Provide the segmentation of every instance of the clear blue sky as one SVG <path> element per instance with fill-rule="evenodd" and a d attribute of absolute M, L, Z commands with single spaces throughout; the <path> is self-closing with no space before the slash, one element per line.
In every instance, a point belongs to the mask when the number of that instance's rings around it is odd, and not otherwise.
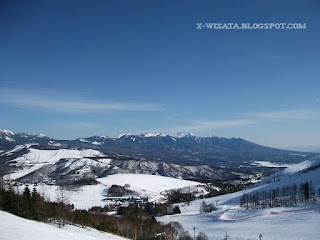
<path fill-rule="evenodd" d="M 228 137 L 237 136 L 268 146 L 298 148 L 320 145 L 320 1 L 315 1 L 143 1 L 69 1 L 7 1 L 0 2 L 0 128 L 17 132 L 42 133 L 55 138 L 66 139 L 96 135 L 116 135 L 122 133 L 164 132 L 168 133 L 189 132 L 202 136 L 217 135 Z M 307 30 L 196 30 L 197 22 L 232 23 L 306 23 Z"/>

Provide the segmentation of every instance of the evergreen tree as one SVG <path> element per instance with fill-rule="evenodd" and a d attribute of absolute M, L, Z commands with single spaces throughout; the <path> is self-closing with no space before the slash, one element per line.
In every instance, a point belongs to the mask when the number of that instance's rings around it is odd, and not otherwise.
<path fill-rule="evenodd" d="M 173 212 L 173 214 L 180 214 L 181 212 L 179 206 L 175 206 L 177 207 L 174 207 Z"/>
<path fill-rule="evenodd" d="M 309 184 L 307 181 L 304 185 L 304 193 L 305 201 L 309 201 L 310 197 L 310 193 Z"/>

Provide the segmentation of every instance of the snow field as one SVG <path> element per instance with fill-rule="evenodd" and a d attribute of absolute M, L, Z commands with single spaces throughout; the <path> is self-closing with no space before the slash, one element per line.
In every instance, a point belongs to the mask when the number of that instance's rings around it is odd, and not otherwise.
<path fill-rule="evenodd" d="M 75 189 L 66 191 L 70 203 L 74 204 L 75 208 L 80 209 L 88 209 L 94 206 L 104 206 L 109 202 L 103 201 L 110 187 L 114 184 L 122 186 L 129 184 L 131 190 L 138 192 L 142 196 L 148 196 L 150 201 L 160 201 L 164 199 L 164 196 L 160 192 L 172 189 L 187 187 L 193 187 L 198 188 L 199 182 L 190 181 L 161 176 L 142 174 L 117 174 L 102 178 L 97 178 L 97 181 L 101 184 L 93 185 L 88 185 Z M 53 201 L 57 200 L 58 186 L 53 185 L 37 184 L 36 187 L 38 192 L 48 200 Z M 17 187 L 16 190 L 22 193 L 25 186 L 24 184 Z M 29 183 L 29 187 L 31 191 L 35 185 Z"/>
<path fill-rule="evenodd" d="M 136 189 L 145 190 L 151 192 L 159 193 L 166 190 L 181 188 L 192 186 L 196 186 L 200 184 L 199 182 L 192 181 L 173 178 L 155 175 L 141 174 L 116 174 L 114 175 L 110 175 L 104 178 L 97 178 L 97 182 L 98 181 L 106 185 L 110 185 L 115 184 L 122 186 L 128 184 L 132 187 Z"/>
<path fill-rule="evenodd" d="M 15 216 L 6 212 L 0 211 L 0 240 L 40 240 L 38 239 L 54 240 L 60 239 L 67 240 L 122 240 L 126 239 L 115 235 L 107 233 L 101 232 L 97 230 L 90 228 L 81 228 L 73 226 L 67 225 L 61 228 L 47 224 L 29 220 Z"/>

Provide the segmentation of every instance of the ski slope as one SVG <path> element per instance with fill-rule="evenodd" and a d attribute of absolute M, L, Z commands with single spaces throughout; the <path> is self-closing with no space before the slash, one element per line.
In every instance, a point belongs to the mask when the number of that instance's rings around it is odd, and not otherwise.
<path fill-rule="evenodd" d="M 313 206 L 313 210 L 304 210 L 306 206 L 299 206 L 293 207 L 292 210 L 302 210 L 300 211 L 277 213 L 285 210 L 289 210 L 292 208 L 273 209 L 268 209 L 249 212 L 242 213 L 245 215 L 258 216 L 237 221 L 226 221 L 219 218 L 219 214 L 224 214 L 223 219 L 234 218 L 238 213 L 238 209 L 231 205 L 229 206 L 225 205 L 224 207 L 231 207 L 227 210 L 218 210 L 218 212 L 212 214 L 198 215 L 198 214 L 174 216 L 167 216 L 157 219 L 164 222 L 177 221 L 181 223 L 185 229 L 192 233 L 195 226 L 197 232 L 202 231 L 208 235 L 210 239 L 221 240 L 226 233 L 232 237 L 228 239 L 247 240 L 257 240 L 260 233 L 263 235 L 263 240 L 318 240 L 320 233 L 319 227 L 320 217 L 319 209 L 320 205 Z M 239 215 L 242 214 L 241 210 Z"/>
<path fill-rule="evenodd" d="M 126 239 L 115 235 L 107 233 L 101 232 L 97 230 L 90 228 L 81 228 L 73 226 L 67 225 L 61 228 L 47 224 L 29 220 L 15 216 L 6 212 L 0 211 L 0 240 L 38 240 L 42 239 L 49 240 L 56 240 L 60 239 L 67 240 L 122 240 Z"/>
<path fill-rule="evenodd" d="M 245 210 L 239 207 L 240 197 L 245 193 L 250 193 L 259 190 L 269 190 L 288 185 L 304 183 L 311 180 L 317 190 L 320 188 L 320 168 L 302 173 L 305 170 L 320 163 L 320 156 L 309 160 L 289 167 L 271 176 L 256 184 L 252 188 L 238 192 L 210 198 L 205 200 L 207 204 L 212 203 L 217 204 L 218 210 L 207 214 L 199 214 L 200 206 L 203 200 L 192 201 L 189 205 L 185 203 L 178 204 L 182 213 L 175 215 L 159 217 L 158 220 L 167 223 L 171 221 L 177 221 L 181 223 L 186 230 L 193 234 L 193 227 L 196 227 L 196 233 L 202 231 L 206 233 L 210 239 L 217 240 L 224 239 L 226 232 L 231 236 L 227 239 L 246 240 L 257 240 L 262 233 L 262 240 L 318 240 L 320 235 L 320 230 L 319 226 L 320 218 L 320 203 L 309 203 L 286 206 L 282 207 L 253 210 Z"/>

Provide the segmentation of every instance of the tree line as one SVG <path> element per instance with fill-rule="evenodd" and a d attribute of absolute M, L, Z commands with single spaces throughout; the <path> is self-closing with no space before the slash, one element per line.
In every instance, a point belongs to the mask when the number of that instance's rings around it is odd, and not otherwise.
<path fill-rule="evenodd" d="M 246 209 L 256 209 L 269 208 L 300 203 L 311 202 L 317 202 L 320 198 L 320 188 L 317 193 L 314 186 L 310 180 L 300 184 L 299 186 L 295 183 L 291 185 L 285 186 L 281 188 L 277 188 L 269 190 L 255 191 L 249 194 L 244 193 L 240 200 L 240 206 Z"/>
<path fill-rule="evenodd" d="M 180 223 L 174 222 L 167 224 L 159 223 L 154 216 L 161 215 L 168 211 L 172 214 L 173 212 L 178 213 L 181 211 L 177 208 L 173 208 L 170 204 L 154 204 L 150 203 L 143 206 L 131 207 L 123 213 L 121 217 L 106 215 L 104 212 L 98 213 L 99 207 L 92 208 L 91 211 L 74 209 L 73 205 L 68 203 L 68 192 L 62 187 L 59 188 L 55 202 L 47 201 L 37 190 L 35 186 L 31 189 L 27 186 L 20 192 L 17 184 L 9 181 L 5 182 L 0 177 L 0 210 L 9 212 L 18 216 L 33 220 L 47 222 L 62 222 L 62 224 L 77 224 L 95 228 L 99 230 L 122 236 L 130 239 L 141 240 L 191 240 L 193 239 L 188 232 L 184 230 Z M 207 236 L 202 232 L 199 232 L 196 239 L 201 240 L 208 240 Z"/>
<path fill-rule="evenodd" d="M 204 187 L 207 193 L 203 194 L 200 194 L 196 192 L 191 191 L 187 186 L 187 188 L 177 189 L 173 189 L 165 191 L 169 203 L 173 204 L 174 203 L 188 202 L 199 199 L 211 198 L 212 197 L 222 195 L 239 191 L 241 191 L 243 188 L 248 186 L 248 184 L 232 184 L 225 181 L 213 180 L 208 180 L 206 181 L 202 179 L 202 182 L 207 183 Z M 201 179 L 197 179 L 193 181 L 201 181 Z"/>

